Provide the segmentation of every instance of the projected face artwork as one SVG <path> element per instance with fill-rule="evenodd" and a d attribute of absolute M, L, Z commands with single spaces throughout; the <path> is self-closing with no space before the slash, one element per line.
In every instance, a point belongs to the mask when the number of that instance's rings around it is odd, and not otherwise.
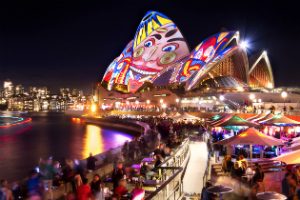
<path fill-rule="evenodd" d="M 133 41 L 131 41 L 125 48 L 121 54 L 120 56 L 119 56 L 110 64 L 103 77 L 103 81 L 107 83 L 107 89 L 110 90 L 116 85 L 120 84 L 121 85 L 126 85 L 128 82 L 129 70 L 129 66 L 131 62 L 132 54 L 132 49 Z"/>
<path fill-rule="evenodd" d="M 181 32 L 171 19 L 164 15 L 158 12 L 150 11 L 145 16 L 140 23 L 133 39 L 125 48 L 121 54 L 109 66 L 102 80 L 108 90 L 115 90 L 127 93 L 136 93 L 146 82 L 154 84 L 155 80 L 167 71 L 172 72 L 171 77 L 167 83 L 189 83 L 199 79 L 194 73 L 204 70 L 209 63 L 218 60 L 216 58 L 220 57 L 226 46 L 237 32 L 223 32 L 215 34 L 207 38 L 201 43 L 190 53 L 188 46 Z"/>
<path fill-rule="evenodd" d="M 164 69 L 187 56 L 189 52 L 188 48 L 184 39 L 180 32 L 174 24 L 167 24 L 157 29 L 135 48 L 133 53 L 133 57 L 132 64 L 130 68 L 133 72 L 134 77 L 141 82 L 148 81 L 153 81 L 152 78 L 158 73 Z"/>
<path fill-rule="evenodd" d="M 229 39 L 233 36 L 235 32 L 223 32 L 216 34 L 208 38 L 198 45 L 192 52 L 188 60 L 182 64 L 181 69 L 180 69 L 176 79 L 177 81 L 182 82 L 186 81 L 193 73 L 197 71 L 201 68 L 207 63 L 211 61 L 223 51 L 224 45 L 228 43 Z"/>
<path fill-rule="evenodd" d="M 248 78 L 249 74 L 240 74 L 248 72 L 247 66 L 249 65 L 247 55 L 240 46 L 239 35 L 239 31 L 225 31 L 217 33 L 205 39 L 191 52 L 190 52 L 187 44 L 181 32 L 174 22 L 169 18 L 161 13 L 149 10 L 143 18 L 138 26 L 132 41 L 126 47 L 118 57 L 114 59 L 107 69 L 102 80 L 102 86 L 109 90 L 119 91 L 125 93 L 135 93 L 143 90 L 150 86 L 156 88 L 169 85 L 174 88 L 183 86 L 186 91 L 199 88 L 198 86 L 205 80 L 209 78 L 213 78 L 212 72 L 223 77 L 223 73 L 212 71 L 216 67 L 220 66 L 221 61 L 234 54 L 241 56 L 240 61 L 231 58 L 230 63 L 238 66 L 245 67 L 245 69 L 238 69 L 234 76 L 244 82 L 248 84 Z M 268 63 L 266 76 L 270 77 L 268 83 L 274 84 L 271 68 Z M 223 64 L 221 69 L 228 74 L 232 67 L 230 65 L 230 70 L 223 70 Z M 235 62 L 241 62 L 242 64 Z M 226 66 L 230 64 L 226 63 Z"/>

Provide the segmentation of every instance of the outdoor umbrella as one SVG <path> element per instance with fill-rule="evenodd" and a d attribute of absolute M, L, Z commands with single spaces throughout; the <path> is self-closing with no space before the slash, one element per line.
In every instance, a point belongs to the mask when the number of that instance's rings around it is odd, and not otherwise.
<path fill-rule="evenodd" d="M 239 134 L 230 138 L 226 139 L 216 142 L 216 144 L 227 145 L 235 145 L 240 144 L 249 145 L 254 144 L 266 146 L 276 146 L 283 145 L 283 142 L 280 140 L 270 136 L 268 136 L 258 131 L 257 129 L 253 128 L 249 128 Z"/>
<path fill-rule="evenodd" d="M 206 122 L 210 123 L 211 122 L 219 120 L 225 116 L 230 114 L 224 113 L 221 114 L 217 114 L 207 119 Z"/>
<path fill-rule="evenodd" d="M 176 112 L 171 113 L 168 117 L 171 118 L 178 117 L 182 115 L 178 112 L 174 113 Z"/>
<path fill-rule="evenodd" d="M 162 118 L 168 117 L 167 116 L 167 115 L 164 111 L 163 113 L 158 116 Z"/>
<path fill-rule="evenodd" d="M 286 153 L 274 158 L 271 159 L 279 161 L 286 163 L 287 165 L 294 164 L 300 164 L 300 150 L 296 150 L 291 152 Z"/>
<path fill-rule="evenodd" d="M 258 123 L 260 123 L 262 121 L 270 119 L 274 117 L 274 114 L 270 113 L 266 115 L 259 118 L 257 118 L 251 121 Z"/>
<path fill-rule="evenodd" d="M 214 124 L 215 124 L 226 121 L 227 120 L 231 118 L 233 116 L 230 114 L 223 114 L 222 116 L 217 119 L 207 123 L 210 124 L 208 125 L 214 126 Z"/>
<path fill-rule="evenodd" d="M 253 122 L 248 121 L 236 115 L 235 115 L 231 117 L 226 119 L 223 121 L 213 124 L 213 126 L 218 127 L 235 126 L 244 126 L 251 127 L 258 126 L 258 124 Z"/>
<path fill-rule="evenodd" d="M 283 142 L 280 140 L 264 134 L 258 131 L 257 129 L 253 128 L 249 128 L 239 134 L 230 138 L 219 141 L 214 144 L 216 144 L 227 145 L 225 146 L 232 145 L 236 145 L 240 144 L 245 145 L 250 145 L 250 158 L 252 158 L 252 146 L 253 144 L 265 146 L 278 146 L 283 145 Z"/>
<path fill-rule="evenodd" d="M 300 125 L 300 122 L 294 120 L 287 117 L 283 115 L 277 115 L 273 117 L 273 118 L 258 122 L 263 125 L 280 126 L 296 126 Z"/>
<path fill-rule="evenodd" d="M 253 121 L 260 118 L 264 117 L 266 115 L 263 113 L 259 113 L 261 114 L 258 114 L 246 119 L 246 120 L 251 121 Z"/>
<path fill-rule="evenodd" d="M 177 117 L 173 117 L 173 119 L 180 120 L 200 120 L 200 118 L 189 114 L 185 112 L 186 113 L 184 113 L 181 115 Z"/>

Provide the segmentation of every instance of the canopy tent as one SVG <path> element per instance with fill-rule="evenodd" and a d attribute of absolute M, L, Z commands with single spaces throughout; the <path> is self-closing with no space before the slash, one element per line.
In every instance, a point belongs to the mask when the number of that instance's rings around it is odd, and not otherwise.
<path fill-rule="evenodd" d="M 219 123 L 222 122 L 223 122 L 231 118 L 232 116 L 233 115 L 229 114 L 225 113 L 227 114 L 222 114 L 221 117 L 220 117 L 217 119 L 213 121 L 207 123 L 211 126 L 215 126 L 214 125 Z"/>
<path fill-rule="evenodd" d="M 297 151 L 294 151 L 280 155 L 280 156 L 273 158 L 273 160 L 275 160 L 283 162 L 289 165 L 292 164 L 299 164 L 300 162 L 300 150 L 295 150 Z"/>
<path fill-rule="evenodd" d="M 300 124 L 300 122 L 297 121 L 289 118 L 283 115 L 275 115 L 273 118 L 258 122 L 263 125 L 276 126 L 299 126 Z"/>
<path fill-rule="evenodd" d="M 164 112 L 157 117 L 159 117 L 163 118 L 167 117 L 167 116 L 166 112 Z"/>
<path fill-rule="evenodd" d="M 253 128 L 249 128 L 239 134 L 230 138 L 219 141 L 214 144 L 229 145 L 239 145 L 237 144 L 248 145 L 253 144 L 267 146 L 276 146 L 283 145 L 283 142 L 280 140 L 270 136 L 268 136 L 258 131 L 257 129 Z"/>
<path fill-rule="evenodd" d="M 176 118 L 182 115 L 178 112 L 175 113 L 175 112 L 172 113 L 170 113 L 168 117 L 171 118 Z"/>
<path fill-rule="evenodd" d="M 235 115 L 228 118 L 227 118 L 223 120 L 220 120 L 222 121 L 214 124 L 211 124 L 216 127 L 220 127 L 233 126 L 242 126 L 253 127 L 258 126 L 258 124 L 253 122 L 250 122 L 236 115 Z"/>
<path fill-rule="evenodd" d="M 252 159 L 252 146 L 253 144 L 265 146 L 278 146 L 283 145 L 283 142 L 280 140 L 266 135 L 258 131 L 257 129 L 253 128 L 249 128 L 239 134 L 230 138 L 219 141 L 214 144 L 219 144 L 227 146 L 232 145 L 239 145 L 237 144 L 246 145 L 250 145 L 250 159 Z"/>
<path fill-rule="evenodd" d="M 210 123 L 214 121 L 218 121 L 219 120 L 225 116 L 229 114 L 225 113 L 221 113 L 223 114 L 217 114 L 207 119 L 206 122 Z"/>
<path fill-rule="evenodd" d="M 185 113 L 182 114 L 182 115 L 175 117 L 177 116 L 173 117 L 173 119 L 178 120 L 200 120 L 200 118 L 189 114 L 185 112 Z"/>
<path fill-rule="evenodd" d="M 260 123 L 262 121 L 270 119 L 274 117 L 274 114 L 270 113 L 266 115 L 259 118 L 257 118 L 251 121 L 258 123 Z"/>
<path fill-rule="evenodd" d="M 259 113 L 261 114 L 258 114 L 246 119 L 246 120 L 251 121 L 255 121 L 253 120 L 259 119 L 267 115 L 263 113 Z"/>

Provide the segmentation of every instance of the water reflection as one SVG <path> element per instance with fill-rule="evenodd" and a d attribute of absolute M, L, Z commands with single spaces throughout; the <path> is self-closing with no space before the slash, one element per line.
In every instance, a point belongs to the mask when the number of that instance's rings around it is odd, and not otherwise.
<path fill-rule="evenodd" d="M 94 155 L 98 154 L 104 151 L 103 138 L 102 131 L 100 127 L 94 125 L 90 125 L 90 124 L 86 126 L 86 128 L 84 140 L 83 142 L 84 146 L 82 154 L 83 158 L 84 158 L 88 157 L 91 152 Z"/>
<path fill-rule="evenodd" d="M 42 113 L 39 116 L 31 115 L 32 123 L 9 127 L 11 128 L 0 129 L 0 178 L 4 178 L 10 180 L 17 180 L 26 176 L 29 170 L 36 166 L 40 158 L 47 158 L 51 156 L 56 160 L 62 161 L 66 158 L 77 159 L 82 159 L 88 157 L 89 153 L 98 154 L 121 145 L 127 140 L 131 140 L 131 135 L 123 132 L 106 128 L 102 128 L 96 125 L 81 123 L 73 123 L 74 120 L 63 114 L 51 113 L 46 114 Z"/>

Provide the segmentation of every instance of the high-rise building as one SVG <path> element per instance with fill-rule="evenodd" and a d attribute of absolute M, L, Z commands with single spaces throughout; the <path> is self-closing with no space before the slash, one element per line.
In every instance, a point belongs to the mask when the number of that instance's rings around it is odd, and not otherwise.
<path fill-rule="evenodd" d="M 24 93 L 24 87 L 21 85 L 16 85 L 15 90 L 15 95 L 23 95 Z"/>
<path fill-rule="evenodd" d="M 14 89 L 12 81 L 8 80 L 6 80 L 6 82 L 5 80 L 3 84 L 4 92 L 4 97 L 7 98 L 12 97 L 14 93 L 14 92 L 13 88 Z"/>

